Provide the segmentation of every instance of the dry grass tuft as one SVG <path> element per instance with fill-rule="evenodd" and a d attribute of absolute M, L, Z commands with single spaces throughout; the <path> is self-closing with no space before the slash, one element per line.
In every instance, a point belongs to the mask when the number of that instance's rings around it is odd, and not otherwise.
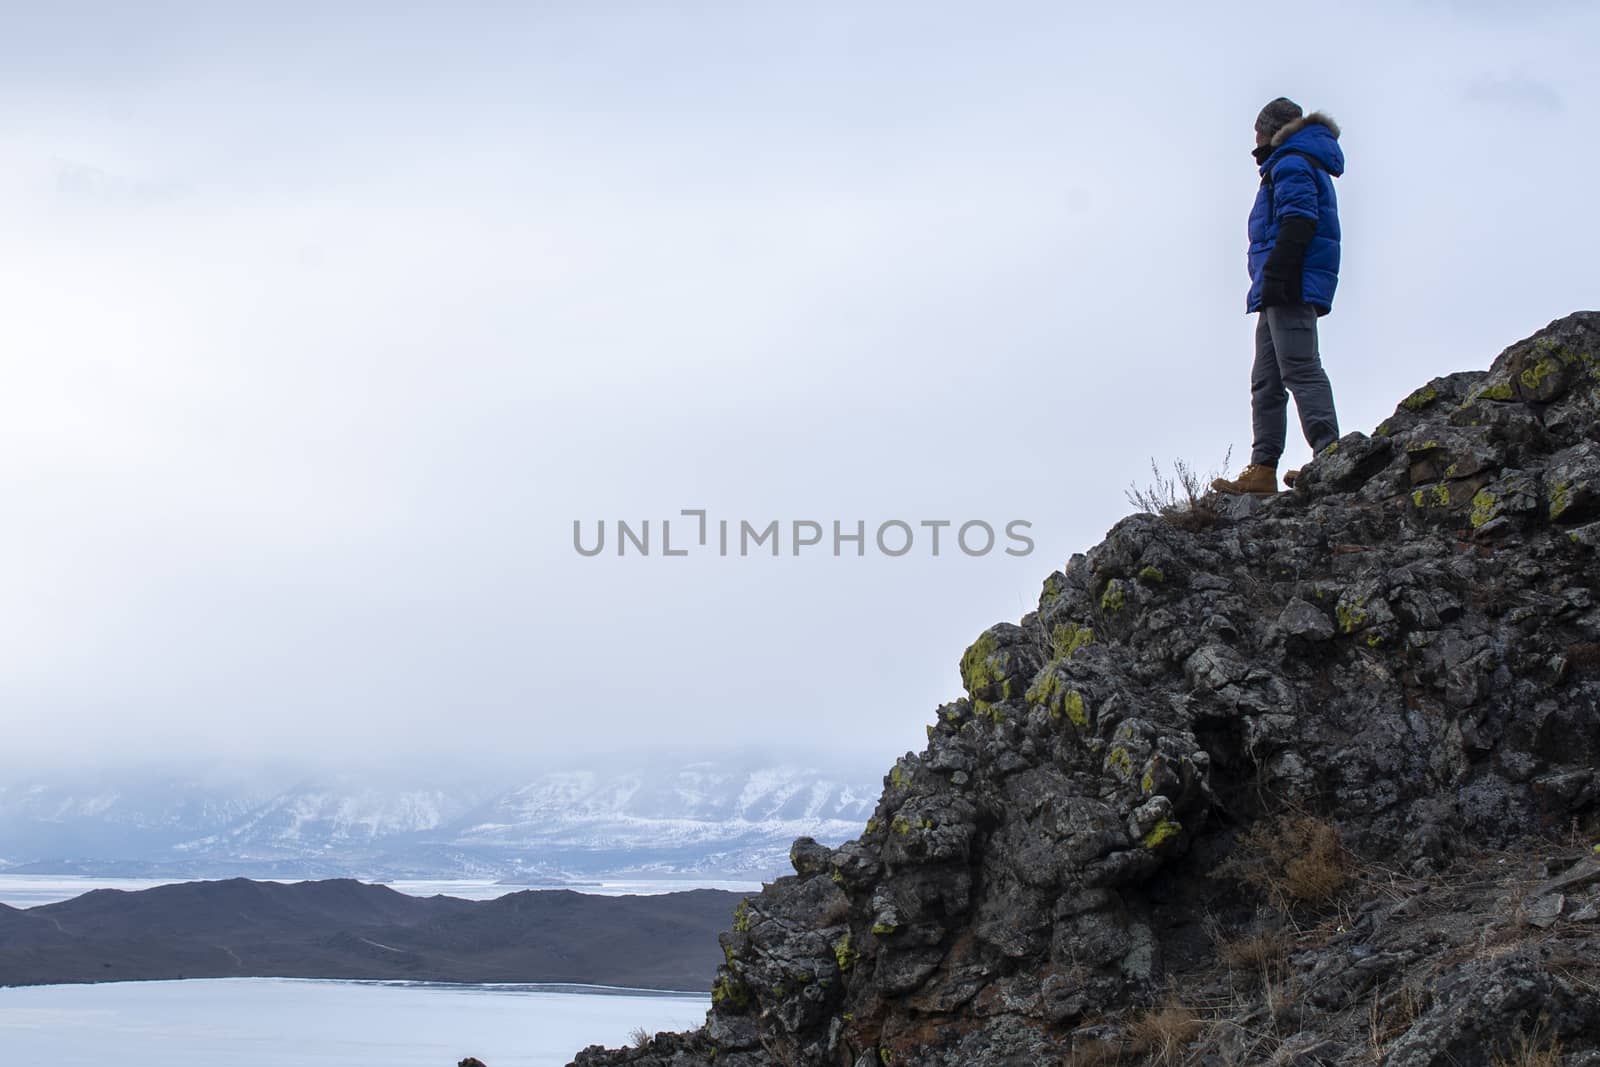
<path fill-rule="evenodd" d="M 1246 970 L 1267 973 L 1285 964 L 1291 943 L 1283 934 L 1275 931 L 1260 931 L 1236 939 L 1218 941 L 1216 945 L 1218 960 L 1230 970 Z"/>
<path fill-rule="evenodd" d="M 1239 840 L 1236 850 L 1218 869 L 1218 874 L 1233 877 L 1262 891 L 1274 907 L 1286 913 L 1298 905 L 1318 905 L 1334 900 L 1356 876 L 1355 858 L 1345 849 L 1337 829 L 1329 820 L 1297 813 L 1257 824 Z"/>
<path fill-rule="evenodd" d="M 1181 458 L 1172 462 L 1173 474 L 1166 474 L 1155 459 L 1151 460 L 1152 483 L 1143 488 L 1131 483 L 1125 493 L 1127 501 L 1139 511 L 1160 516 L 1170 523 L 1191 531 L 1207 529 L 1217 522 L 1219 515 L 1205 499 L 1211 492 L 1211 481 L 1226 474 L 1231 458 L 1231 447 L 1218 469 L 1202 474 Z"/>
<path fill-rule="evenodd" d="M 635 1047 L 641 1049 L 647 1048 L 651 1043 L 654 1037 L 648 1031 L 641 1027 L 636 1027 L 630 1033 L 629 1037 Z"/>
<path fill-rule="evenodd" d="M 1561 1067 L 1564 1060 L 1560 1040 L 1552 1036 L 1547 1039 L 1541 1035 L 1547 1025 L 1548 1019 L 1541 1018 L 1533 1032 L 1520 1034 L 1516 1043 L 1502 1052 L 1496 1052 L 1491 1059 L 1491 1067 Z"/>
<path fill-rule="evenodd" d="M 1138 1017 L 1127 1029 L 1131 1051 L 1147 1058 L 1144 1062 L 1161 1067 L 1175 1067 L 1182 1062 L 1184 1049 L 1198 1039 L 1203 1029 L 1201 1018 L 1194 1010 L 1172 999 Z"/>
<path fill-rule="evenodd" d="M 1068 1064 L 1072 1067 L 1121 1067 L 1124 1063 L 1124 1048 L 1119 1042 L 1099 1040 L 1086 1040 L 1074 1043 L 1069 1054 Z"/>
<path fill-rule="evenodd" d="M 848 919 L 850 911 L 850 903 L 848 898 L 841 893 L 829 902 L 821 916 L 821 922 L 823 926 L 833 926 L 843 923 Z"/>
<path fill-rule="evenodd" d="M 1429 1006 L 1431 999 L 1427 991 L 1407 982 L 1388 995 L 1381 997 L 1375 994 L 1368 1013 L 1368 1039 L 1369 1051 L 1374 1062 L 1381 1061 L 1391 1043 L 1410 1030 Z"/>

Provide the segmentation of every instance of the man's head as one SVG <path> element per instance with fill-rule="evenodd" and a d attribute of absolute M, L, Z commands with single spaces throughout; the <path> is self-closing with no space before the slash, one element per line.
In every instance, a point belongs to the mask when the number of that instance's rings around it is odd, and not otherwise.
<path fill-rule="evenodd" d="M 1271 101 L 1261 109 L 1255 121 L 1256 144 L 1259 146 L 1268 144 L 1276 133 L 1284 126 L 1293 121 L 1302 117 L 1303 112 L 1299 105 L 1285 97 L 1278 97 Z"/>

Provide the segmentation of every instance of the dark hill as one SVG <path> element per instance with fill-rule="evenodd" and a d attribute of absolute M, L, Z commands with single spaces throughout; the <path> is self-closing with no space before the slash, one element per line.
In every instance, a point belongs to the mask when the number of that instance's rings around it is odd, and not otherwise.
<path fill-rule="evenodd" d="M 740 895 L 708 889 L 651 896 L 598 897 L 565 891 L 524 891 L 481 903 L 442 896 L 419 898 L 349 879 L 283 884 L 234 879 L 169 885 L 136 892 L 97 890 L 68 901 L 32 908 L 0 910 L 0 985 L 191 977 L 265 976 L 484 982 L 573 982 L 689 990 L 707 990 L 721 955 L 713 937 L 726 924 Z"/>
<path fill-rule="evenodd" d="M 439 914 L 441 910 L 470 906 L 470 902 L 451 898 L 424 899 L 411 897 L 384 886 L 343 879 L 286 884 L 238 879 L 177 883 L 134 892 L 110 889 L 95 890 L 72 899 L 28 909 L 34 915 L 53 919 L 76 935 L 92 938 L 123 934 L 135 928 L 148 935 L 197 936 L 235 932 L 244 929 L 290 933 L 331 925 L 411 925 Z"/>
<path fill-rule="evenodd" d="M 437 955 L 471 951 L 478 972 L 493 980 L 514 980 L 508 976 L 533 970 L 552 981 L 593 982 L 593 960 L 613 961 L 613 968 L 625 961 L 629 978 L 627 985 L 652 988 L 707 989 L 721 955 L 714 941 L 705 941 L 705 931 L 725 929 L 739 895 L 715 890 L 695 890 L 657 896 L 603 898 L 567 891 L 521 891 L 467 910 L 443 915 L 406 930 L 376 931 L 371 939 Z M 597 901 L 627 900 L 610 915 L 595 906 Z M 695 981 L 681 985 L 687 973 Z"/>
<path fill-rule="evenodd" d="M 796 874 L 771 884 L 734 917 L 705 1027 L 620 1051 L 584 1050 L 574 1067 L 1010 1067 L 1077 1064 L 1479 1067 L 1600 1063 L 1600 663 L 1600 312 L 1562 319 L 1501 354 L 1488 371 L 1440 377 L 1409 394 L 1373 435 L 1351 433 L 1319 455 L 1290 492 L 1268 499 L 1217 499 L 1124 520 L 1097 546 L 1045 579 L 1036 611 L 984 631 L 959 660 L 966 695 L 937 709 L 924 750 L 897 760 L 862 836 L 833 850 L 802 839 L 791 853 Z"/>

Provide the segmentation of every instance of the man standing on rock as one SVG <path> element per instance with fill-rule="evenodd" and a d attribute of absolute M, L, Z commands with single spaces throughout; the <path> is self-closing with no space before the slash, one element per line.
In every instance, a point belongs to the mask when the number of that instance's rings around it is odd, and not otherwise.
<path fill-rule="evenodd" d="M 1250 287 L 1247 298 L 1247 313 L 1259 312 L 1251 384 L 1253 441 L 1250 465 L 1234 480 L 1218 478 L 1212 488 L 1230 494 L 1269 494 L 1277 492 L 1277 465 L 1285 446 L 1287 401 L 1292 392 L 1305 438 L 1315 454 L 1336 441 L 1339 435 L 1331 386 L 1320 361 L 1316 319 L 1331 310 L 1340 261 L 1340 231 L 1333 180 L 1344 172 L 1344 156 L 1338 143 L 1339 129 L 1332 119 L 1318 111 L 1307 115 L 1294 102 L 1280 96 L 1263 107 L 1255 122 L 1256 146 L 1261 182 L 1248 222 Z M 1298 471 L 1286 471 L 1284 480 L 1292 487 Z"/>

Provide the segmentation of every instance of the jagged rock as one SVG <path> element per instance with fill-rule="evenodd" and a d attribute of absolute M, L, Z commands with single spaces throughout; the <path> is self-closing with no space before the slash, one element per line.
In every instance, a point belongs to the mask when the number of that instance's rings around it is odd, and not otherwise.
<path fill-rule="evenodd" d="M 937 709 L 925 750 L 897 760 L 863 835 L 835 850 L 802 839 L 792 853 L 796 875 L 776 880 L 733 919 L 706 1028 L 624 1051 L 584 1050 L 575 1067 L 802 1067 L 1051 1065 L 1139 1053 L 1155 1005 L 1170 1000 L 1207 1007 L 1203 1021 L 1173 1014 L 1191 1063 L 1483 1067 L 1521 1042 L 1561 1043 L 1571 1063 L 1600 1063 L 1600 862 L 1574 863 L 1552 835 L 1596 831 L 1600 720 L 1600 312 L 1570 315 L 1505 351 L 1488 370 L 1440 377 L 1408 395 L 1373 435 L 1348 434 L 1306 468 L 1291 494 L 1208 502 L 1205 523 L 1135 514 L 1047 579 L 1035 612 L 984 631 L 959 661 L 965 696 Z"/>
<path fill-rule="evenodd" d="M 1287 635 L 1314 641 L 1325 640 L 1334 637 L 1336 630 L 1326 612 L 1318 609 L 1305 600 L 1295 597 L 1290 600 L 1278 617 L 1278 626 Z"/>

